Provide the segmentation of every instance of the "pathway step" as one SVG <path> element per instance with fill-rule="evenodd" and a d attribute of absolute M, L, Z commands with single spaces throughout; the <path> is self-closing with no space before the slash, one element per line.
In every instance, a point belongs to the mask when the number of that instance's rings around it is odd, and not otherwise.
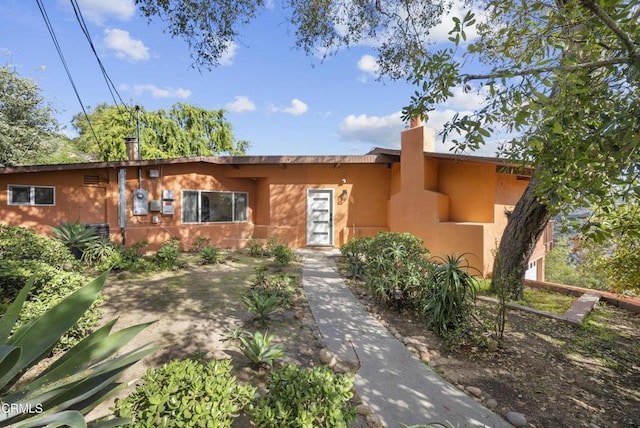
<path fill-rule="evenodd" d="M 561 318 L 565 321 L 574 324 L 581 325 L 584 319 L 593 309 L 600 299 L 600 295 L 592 293 L 585 293 L 577 299 L 574 303 L 565 313 Z"/>

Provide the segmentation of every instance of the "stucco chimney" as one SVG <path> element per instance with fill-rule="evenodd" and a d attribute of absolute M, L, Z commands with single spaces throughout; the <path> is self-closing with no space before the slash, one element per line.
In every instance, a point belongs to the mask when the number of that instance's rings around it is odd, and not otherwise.
<path fill-rule="evenodd" d="M 402 132 L 401 137 L 401 185 L 402 189 L 424 189 L 425 164 L 424 157 L 424 152 L 435 152 L 435 133 L 433 129 L 425 128 L 422 122 L 422 117 L 411 118 L 410 124 L 411 128 Z"/>
<path fill-rule="evenodd" d="M 138 160 L 138 155 L 137 151 L 138 151 L 137 139 L 134 137 L 125 137 L 126 150 L 127 154 L 127 159 L 130 160 Z"/>

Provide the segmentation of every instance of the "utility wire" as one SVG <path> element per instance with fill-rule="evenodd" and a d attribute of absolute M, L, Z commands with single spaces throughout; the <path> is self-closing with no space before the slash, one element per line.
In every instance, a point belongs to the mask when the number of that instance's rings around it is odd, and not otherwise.
<path fill-rule="evenodd" d="M 103 63 L 98 54 L 79 6 L 77 0 L 69 0 L 73 8 L 76 19 L 78 22 L 82 31 L 85 36 L 97 61 L 115 105 L 120 110 L 122 106 L 129 114 L 131 121 L 134 121 L 133 113 L 122 99 L 107 71 Z"/>
<path fill-rule="evenodd" d="M 81 107 L 90 129 L 98 145 L 100 142 L 90 121 L 87 113 L 77 88 L 74 81 L 67 63 L 50 21 L 42 0 L 36 0 L 37 5 L 44 20 L 50 35 L 58 53 L 75 94 Z"/>

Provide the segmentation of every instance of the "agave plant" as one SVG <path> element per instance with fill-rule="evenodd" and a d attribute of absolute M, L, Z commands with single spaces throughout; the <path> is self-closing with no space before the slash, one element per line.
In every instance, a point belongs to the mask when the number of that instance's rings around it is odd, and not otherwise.
<path fill-rule="evenodd" d="M 79 259 L 82 255 L 86 247 L 91 243 L 99 239 L 99 236 L 96 235 L 96 229 L 93 227 L 88 227 L 78 222 L 73 223 L 66 221 L 67 222 L 60 223 L 55 227 L 50 227 L 56 239 L 60 241 L 71 250 L 72 253 Z"/>
<path fill-rule="evenodd" d="M 116 320 L 111 321 L 82 340 L 27 383 L 17 383 L 29 368 L 43 361 L 63 333 L 73 325 L 98 297 L 108 273 L 105 273 L 68 296 L 40 317 L 19 328 L 12 333 L 24 302 L 32 287 L 33 280 L 29 281 L 19 294 L 0 320 L 0 401 L 3 405 L 0 415 L 0 427 L 10 426 L 21 427 L 59 426 L 86 427 L 84 415 L 126 384 L 114 382 L 126 369 L 158 348 L 145 345 L 113 358 L 127 343 L 150 323 L 140 324 L 110 334 Z M 127 422 L 126 420 L 112 420 L 104 422 L 104 426 L 117 426 Z"/>
<path fill-rule="evenodd" d="M 240 336 L 239 338 L 241 342 L 240 350 L 253 364 L 260 365 L 267 365 L 272 366 L 274 360 L 285 356 L 286 354 L 282 345 L 272 345 L 271 343 L 275 336 L 265 333 L 256 332 L 248 336 Z"/>
<path fill-rule="evenodd" d="M 249 311 L 253 313 L 263 324 L 268 316 L 278 310 L 283 301 L 282 297 L 277 294 L 278 293 L 267 291 L 262 291 L 252 290 L 248 296 L 243 297 L 243 302 Z"/>

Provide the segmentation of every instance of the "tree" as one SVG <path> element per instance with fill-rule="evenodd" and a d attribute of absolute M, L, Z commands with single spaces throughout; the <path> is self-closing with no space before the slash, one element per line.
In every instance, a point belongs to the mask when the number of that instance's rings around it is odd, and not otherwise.
<path fill-rule="evenodd" d="M 20 77 L 12 66 L 2 66 L 0 70 L 0 165 L 7 166 L 21 164 L 27 164 L 46 153 L 54 151 L 51 137 L 57 128 L 57 123 L 52 116 L 52 108 L 44 100 L 36 83 L 28 79 Z"/>
<path fill-rule="evenodd" d="M 225 110 L 208 110 L 182 103 L 176 103 L 168 110 L 147 111 L 140 108 L 140 123 L 141 155 L 143 159 L 207 156 L 220 153 L 244 154 L 249 145 L 246 141 L 234 142 L 230 123 L 225 120 Z M 82 150 L 89 153 L 97 153 L 101 161 L 127 159 L 125 141 L 125 137 L 136 137 L 136 113 L 121 107 L 101 104 L 88 114 L 89 122 L 83 114 L 75 115 L 72 122 L 80 134 L 75 144 Z"/>
<path fill-rule="evenodd" d="M 376 40 L 381 74 L 396 78 L 407 76 L 418 88 L 405 112 L 405 118 L 418 115 L 428 116 L 435 106 L 453 96 L 453 88 L 460 85 L 469 92 L 475 88 L 487 97 L 484 107 L 472 115 L 456 116 L 446 127 L 444 137 L 452 137 L 458 150 L 477 149 L 497 132 L 513 136 L 501 146 L 501 154 L 521 164 L 535 167 L 535 172 L 511 216 L 501 241 L 493 274 L 495 286 L 508 285 L 516 296 L 522 292 L 527 263 L 535 244 L 552 214 L 575 207 L 597 205 L 605 212 L 616 201 L 640 192 L 638 177 L 640 173 L 640 109 L 638 84 L 640 72 L 640 10 L 636 2 L 621 0 L 470 0 L 463 2 L 469 11 L 462 17 L 454 17 L 449 46 L 434 46 L 428 32 L 451 6 L 451 1 L 395 0 L 368 2 L 341 0 L 288 0 L 289 20 L 295 27 L 297 46 L 307 52 L 330 54 L 343 47 L 369 40 Z M 188 2 L 149 0 L 135 0 L 145 17 L 166 20 L 171 35 L 185 37 L 199 66 L 216 65 L 225 47 L 237 37 L 238 25 L 247 23 L 257 15 L 264 2 L 213 0 Z M 472 11 L 476 5 L 482 11 L 483 21 L 477 22 Z M 478 39 L 466 41 L 471 26 L 478 32 Z M 472 73 L 469 64 L 482 69 L 483 73 Z"/>

